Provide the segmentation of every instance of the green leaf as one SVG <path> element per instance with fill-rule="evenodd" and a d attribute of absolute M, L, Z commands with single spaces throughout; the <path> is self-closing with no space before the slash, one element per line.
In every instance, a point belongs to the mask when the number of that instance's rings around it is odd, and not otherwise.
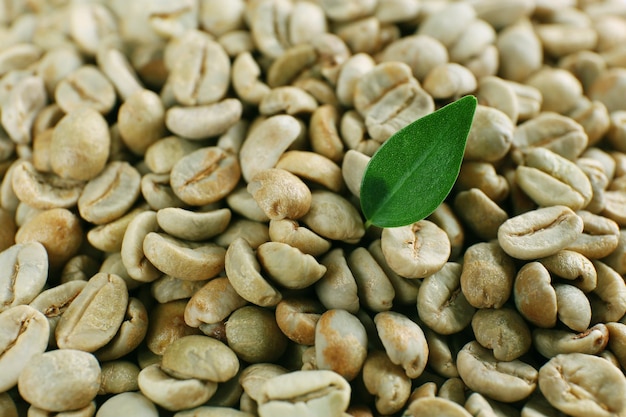
<path fill-rule="evenodd" d="M 384 143 L 373 156 L 367 166 L 362 180 L 360 193 L 361 207 L 366 219 L 366 226 L 373 225 L 381 227 L 397 227 L 411 224 L 424 218 L 433 212 L 444 200 L 451 190 L 458 176 L 468 136 L 477 104 L 475 96 L 466 96 L 440 109 L 413 122 L 397 132 Z"/>

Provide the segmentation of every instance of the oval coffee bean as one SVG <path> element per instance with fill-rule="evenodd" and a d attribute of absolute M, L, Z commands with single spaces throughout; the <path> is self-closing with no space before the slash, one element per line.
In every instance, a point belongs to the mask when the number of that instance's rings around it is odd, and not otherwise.
<path fill-rule="evenodd" d="M 583 220 L 568 207 L 556 205 L 551 207 L 539 208 L 511 218 L 504 222 L 498 231 L 498 243 L 507 254 L 515 258 L 526 260 L 549 256 L 556 253 L 576 240 L 583 231 Z"/>
<path fill-rule="evenodd" d="M 50 332 L 48 321 L 42 313 L 32 307 L 25 305 L 19 305 L 3 311 L 0 315 L 0 391 L 6 392 L 18 382 L 18 378 L 28 362 L 37 355 L 43 353 L 46 349 Z"/>
<path fill-rule="evenodd" d="M 191 205 L 204 205 L 218 201 L 230 193 L 235 187 L 240 179 L 241 173 L 238 160 L 235 156 L 228 154 L 219 147 L 206 147 L 193 152 L 180 159 L 173 167 L 170 176 L 170 183 L 175 194 L 184 202 Z"/>
<path fill-rule="evenodd" d="M 48 273 L 48 256 L 45 248 L 40 242 L 29 242 L 27 243 L 15 244 L 0 253 L 0 265 L 4 265 L 0 270 L 0 286 L 3 290 L 0 296 L 0 312 L 4 311 L 14 306 L 30 303 L 41 292 L 45 285 Z"/>
<path fill-rule="evenodd" d="M 465 345 L 457 357 L 457 365 L 460 376 L 465 384 L 471 389 L 498 401 L 507 402 L 519 401 L 528 397 L 536 388 L 538 373 L 533 367 L 517 359 L 506 362 L 495 359 L 491 351 L 480 346 L 476 340 Z M 505 391 L 501 387 L 506 387 Z"/>
<path fill-rule="evenodd" d="M 539 372 L 539 388 L 550 404 L 562 412 L 572 416 L 579 417 L 595 415 L 613 415 L 617 416 L 626 412 L 626 378 L 620 370 L 605 360 L 596 356 L 576 353 L 558 355 L 542 366 Z"/>
<path fill-rule="evenodd" d="M 57 344 L 62 349 L 78 349 L 89 352 L 93 352 L 107 343 L 114 337 L 123 321 L 128 303 L 128 292 L 127 287 L 123 279 L 114 274 L 98 273 L 91 278 L 83 289 L 70 305 L 62 316 L 57 326 L 55 333 Z"/>
<path fill-rule="evenodd" d="M 80 350 L 68 349 L 60 349 L 46 352 L 38 355 L 27 362 L 18 380 L 18 389 L 21 396 L 28 402 L 35 407 L 54 412 L 76 410 L 87 406 L 96 396 L 101 384 L 101 368 L 95 357 L 91 354 Z"/>

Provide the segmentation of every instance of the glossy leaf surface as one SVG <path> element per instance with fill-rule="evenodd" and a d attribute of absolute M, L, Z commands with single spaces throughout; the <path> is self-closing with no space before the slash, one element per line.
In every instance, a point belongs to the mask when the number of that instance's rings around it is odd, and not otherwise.
<path fill-rule="evenodd" d="M 475 96 L 466 96 L 438 110 L 415 121 L 397 132 L 384 143 L 373 156 L 366 168 L 361 185 L 360 197 L 362 210 L 367 219 L 366 226 L 375 225 L 381 227 L 397 227 L 411 224 L 428 216 L 443 202 L 451 190 L 458 176 L 468 136 L 477 104 Z"/>

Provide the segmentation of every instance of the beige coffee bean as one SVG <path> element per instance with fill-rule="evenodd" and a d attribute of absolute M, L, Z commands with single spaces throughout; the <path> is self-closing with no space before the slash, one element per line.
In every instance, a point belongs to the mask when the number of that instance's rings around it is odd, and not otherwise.
<path fill-rule="evenodd" d="M 419 289 L 419 285 L 414 285 L 416 284 L 415 280 L 411 280 L 400 276 L 397 274 L 389 267 L 382 251 L 381 242 L 379 238 L 370 244 L 367 249 L 370 256 L 371 255 L 381 269 L 393 288 L 394 292 L 393 304 L 397 306 L 404 305 L 411 305 L 415 303 Z M 383 280 L 381 285 L 386 285 Z"/>
<path fill-rule="evenodd" d="M 420 285 L 417 297 L 417 309 L 420 319 L 430 328 L 443 335 L 456 333 L 466 328 L 472 319 L 475 309 L 468 302 L 461 290 L 460 282 L 463 266 L 457 263 L 447 262 L 441 270 L 425 278 Z"/>
<path fill-rule="evenodd" d="M 564 279 L 584 292 L 589 292 L 594 290 L 597 285 L 597 275 L 596 270 L 593 264 L 590 260 L 580 253 L 565 249 L 555 254 L 545 258 L 540 259 L 541 264 L 552 274 Z"/>
<path fill-rule="evenodd" d="M 241 359 L 249 363 L 275 362 L 285 351 L 288 340 L 278 326 L 274 313 L 272 311 L 256 306 L 244 306 L 233 312 L 228 319 L 225 326 L 226 338 L 228 345 L 237 355 Z"/>
<path fill-rule="evenodd" d="M 543 206 L 560 205 L 569 207 L 573 210 L 585 208 L 591 200 L 593 194 L 590 180 L 580 168 L 572 162 L 545 148 L 533 148 L 524 154 L 524 165 L 520 165 L 516 170 L 516 180 L 523 191 L 537 203 Z"/>
<path fill-rule="evenodd" d="M 309 229 L 299 224 L 293 220 L 284 219 L 280 220 L 272 220 L 269 224 L 269 237 L 274 242 L 284 243 L 294 248 L 298 249 L 302 252 L 314 256 L 318 256 L 327 252 L 331 248 L 331 243 L 313 232 Z"/>
<path fill-rule="evenodd" d="M 477 82 L 475 76 L 466 68 L 461 65 L 454 63 L 446 63 L 433 68 L 428 74 L 423 82 L 423 88 L 435 99 L 440 99 L 460 97 L 476 90 L 477 86 Z"/>
<path fill-rule="evenodd" d="M 166 126 L 172 133 L 185 138 L 195 140 L 199 140 L 217 136 L 223 133 L 240 120 L 242 112 L 242 104 L 240 100 L 232 98 L 225 98 L 224 100 L 210 104 L 187 107 L 175 106 L 168 109 L 165 115 L 165 122 Z"/>
<path fill-rule="evenodd" d="M 271 58 L 275 59 L 282 55 L 291 45 L 288 38 L 289 29 L 288 28 L 289 17 L 292 11 L 293 6 L 290 2 L 276 1 L 264 1 L 254 6 L 248 13 L 248 19 L 252 36 L 259 51 Z"/>
<path fill-rule="evenodd" d="M 318 301 L 302 298 L 283 299 L 276 307 L 276 322 L 281 331 L 292 341 L 299 344 L 311 346 L 315 343 L 315 327 L 323 311 L 322 305 Z"/>
<path fill-rule="evenodd" d="M 442 398 L 431 396 L 433 397 L 423 397 L 411 402 L 409 406 L 405 412 L 407 416 L 414 417 L 425 417 L 434 415 L 452 417 L 468 417 L 472 415 L 461 406 L 449 400 Z"/>
<path fill-rule="evenodd" d="M 78 208 L 82 218 L 94 224 L 103 224 L 108 223 L 119 218 L 130 209 L 139 195 L 141 178 L 139 172 L 127 162 L 113 161 L 107 165 L 101 173 L 86 184 L 78 200 Z"/>
<path fill-rule="evenodd" d="M 43 51 L 35 45 L 27 43 L 20 43 L 3 49 L 2 53 L 0 55 L 0 74 L 5 75 L 11 71 L 15 70 L 24 69 L 37 61 L 40 57 Z"/>
<path fill-rule="evenodd" d="M 383 229 L 381 237 L 381 246 L 388 264 L 400 276 L 408 278 L 424 278 L 440 270 L 447 261 L 450 253 L 450 243 L 445 232 L 433 223 L 427 220 L 422 220 L 409 226 Z"/>
<path fill-rule="evenodd" d="M 196 212 L 176 207 L 169 207 L 157 211 L 157 222 L 162 229 L 172 236 L 185 240 L 198 241 L 207 240 L 219 234 L 225 230 L 229 223 L 231 218 L 231 211 L 227 208 L 213 210 Z"/>
<path fill-rule="evenodd" d="M 180 338 L 172 342 L 166 349 L 162 358 L 161 369 L 165 372 L 178 378 L 194 378 L 218 382 L 223 382 L 232 378 L 239 371 L 239 363 L 233 351 L 217 340 L 203 335 L 188 335 Z"/>
<path fill-rule="evenodd" d="M 514 262 L 495 241 L 477 243 L 469 247 L 466 251 L 463 258 L 463 266 L 460 278 L 461 290 L 470 305 L 476 308 L 501 308 L 509 298 L 513 287 L 515 271 Z"/>
<path fill-rule="evenodd" d="M 605 190 L 609 183 L 609 181 L 604 172 L 604 169 L 600 161 L 590 158 L 582 157 L 577 160 L 576 165 L 588 176 L 592 190 L 592 197 L 590 201 L 586 206 L 586 210 L 592 212 L 597 213 L 601 211 L 605 208 L 606 202 Z"/>
<path fill-rule="evenodd" d="M 101 370 L 97 360 L 92 354 L 83 351 L 70 349 L 63 349 L 50 351 L 37 355 L 27 362 L 18 379 L 18 387 L 20 395 L 33 406 L 46 410 L 59 412 L 79 409 L 86 406 L 95 398 L 101 383 Z"/>
<path fill-rule="evenodd" d="M 276 242 L 267 242 L 260 245 L 257 249 L 257 257 L 264 270 L 275 282 L 286 288 L 293 289 L 300 289 L 308 287 L 312 285 L 322 277 L 326 271 L 326 267 L 318 263 L 313 256 L 303 253 L 298 249 L 284 243 Z"/>
<path fill-rule="evenodd" d="M 371 310 L 377 312 L 390 310 L 392 306 L 395 295 L 395 290 L 389 278 L 382 267 L 378 263 L 367 249 L 363 247 L 359 247 L 352 251 L 347 258 L 348 265 L 357 284 L 358 292 L 360 303 Z"/>
<path fill-rule="evenodd" d="M 240 156 L 241 169 L 244 179 L 248 182 L 259 172 L 265 169 L 273 168 L 276 164 L 280 157 L 288 148 L 303 132 L 303 126 L 293 116 L 285 115 L 276 115 L 268 118 L 262 121 L 251 131 L 241 147 Z M 269 148 L 273 152 L 266 152 Z"/>
<path fill-rule="evenodd" d="M 128 273 L 133 279 L 143 282 L 151 282 L 160 277 L 161 273 L 146 257 L 143 248 L 143 242 L 148 233 L 158 231 L 158 225 L 156 219 L 156 212 L 147 210 L 139 213 L 134 216 L 127 225 L 123 238 L 121 246 L 121 255 L 122 261 Z"/>
<path fill-rule="evenodd" d="M 316 190 L 312 192 L 312 201 L 309 211 L 300 219 L 313 231 L 323 237 L 328 239 L 345 241 L 349 243 L 358 241 L 364 235 L 365 231 L 362 219 L 358 211 L 350 202 L 340 195 L 324 190 Z"/>
<path fill-rule="evenodd" d="M 142 89 L 135 92 L 128 97 L 120 107 L 118 114 L 118 126 L 121 138 L 126 146 L 134 153 L 138 155 L 144 155 L 149 146 L 165 135 L 165 127 L 164 123 L 165 113 L 164 107 L 158 95 L 150 90 Z"/>
<path fill-rule="evenodd" d="M 593 264 L 597 273 L 597 285 L 590 298 L 592 310 L 592 322 L 607 322 L 616 321 L 622 318 L 626 312 L 626 285 L 623 279 L 619 280 L 620 274 L 608 265 L 598 260 L 594 260 Z"/>
<path fill-rule="evenodd" d="M 144 305 L 138 298 L 130 297 L 125 313 L 124 320 L 112 340 L 93 353 L 101 362 L 119 359 L 127 355 L 138 347 L 143 341 L 146 335 L 148 328 L 148 314 Z"/>
<path fill-rule="evenodd" d="M 163 174 L 159 174 L 147 173 L 142 176 L 140 184 L 141 192 L 142 195 L 151 209 L 156 211 L 168 207 L 175 207 L 184 206 L 187 204 L 176 195 L 171 186 L 171 178 L 169 173 Z"/>
<path fill-rule="evenodd" d="M 91 401 L 87 406 L 74 410 L 57 413 L 57 415 L 63 416 L 69 414 L 78 417 L 91 417 L 95 415 L 96 409 L 96 405 L 95 401 Z M 50 415 L 51 411 L 45 410 L 31 405 L 28 409 L 28 414 L 33 417 L 46 417 Z"/>
<path fill-rule="evenodd" d="M 443 201 L 427 219 L 435 224 L 445 232 L 450 242 L 451 247 L 450 260 L 455 260 L 460 255 L 465 238 L 465 234 L 460 221 L 447 203 Z"/>
<path fill-rule="evenodd" d="M 510 361 L 498 361 L 490 351 L 480 346 L 475 340 L 466 344 L 457 355 L 457 365 L 460 376 L 465 384 L 471 389 L 498 401 L 507 402 L 515 402 L 528 397 L 534 390 L 537 384 L 538 372 L 531 366 L 517 359 Z M 503 386 L 507 387 L 504 391 Z"/>
<path fill-rule="evenodd" d="M 478 236 L 486 240 L 497 238 L 498 229 L 508 218 L 508 214 L 482 191 L 480 188 L 471 188 L 470 190 L 458 192 L 454 200 L 454 206 L 459 216 L 469 227 Z"/>
<path fill-rule="evenodd" d="M 50 97 L 54 96 L 55 89 L 60 82 L 84 64 L 84 60 L 75 48 L 65 47 L 61 47 L 46 51 L 37 64 L 36 73 L 43 78 L 47 93 Z"/>
<path fill-rule="evenodd" d="M 592 145 L 596 144 L 606 135 L 610 128 L 610 117 L 607 109 L 605 105 L 598 101 L 590 101 L 586 99 L 582 99 L 578 104 L 569 114 L 570 117 L 582 126 L 588 137 L 588 144 Z"/>
<path fill-rule="evenodd" d="M 380 312 L 373 318 L 376 325 L 376 329 L 387 354 L 392 363 L 402 366 L 407 376 L 412 379 L 419 377 L 424 370 L 428 359 L 429 351 L 425 336 L 419 325 L 402 314 L 394 312 Z"/>
<path fill-rule="evenodd" d="M 573 74 L 568 71 L 563 69 L 546 67 L 536 72 L 526 80 L 527 84 L 538 89 L 541 93 L 543 98 L 542 105 L 542 111 L 553 112 L 564 114 L 575 108 L 577 102 L 582 95 L 582 86 L 579 80 Z M 538 31 L 539 36 L 541 37 L 542 24 L 540 25 Z"/>
<path fill-rule="evenodd" d="M 333 88 L 326 80 L 315 78 L 302 78 L 295 80 L 293 86 L 303 90 L 309 94 L 321 105 L 330 105 L 337 106 L 339 103 Z"/>
<path fill-rule="evenodd" d="M 263 115 L 271 116 L 281 113 L 285 113 L 290 115 L 305 114 L 314 112 L 318 105 L 314 97 L 302 89 L 294 86 L 280 86 L 272 89 L 263 97 L 259 104 L 259 112 Z"/>
<path fill-rule="evenodd" d="M 410 395 L 411 385 L 411 380 L 405 375 L 404 371 L 400 366 L 393 364 L 384 352 L 380 351 L 372 351 L 368 355 L 363 367 L 363 381 L 368 392 L 376 397 L 376 408 L 379 413 L 387 415 L 395 413 L 401 410 Z"/>
<path fill-rule="evenodd" d="M 535 329 L 533 332 L 533 344 L 539 353 L 547 358 L 551 358 L 557 355 L 565 353 L 575 353 L 598 354 L 604 350 L 609 339 L 609 332 L 605 324 L 599 323 L 581 333 L 555 329 Z"/>
<path fill-rule="evenodd" d="M 494 76 L 486 76 L 479 80 L 476 96 L 479 104 L 497 109 L 501 111 L 509 117 L 513 123 L 517 123 L 519 112 L 519 104 L 515 93 L 511 85 L 501 78 Z"/>
<path fill-rule="evenodd" d="M 413 74 L 418 80 L 423 81 L 432 69 L 448 62 L 448 52 L 445 46 L 437 39 L 431 36 L 423 34 L 409 36 L 403 37 L 392 42 L 381 52 L 380 57 L 381 62 L 398 61 L 403 62 L 410 66 Z"/>
<path fill-rule="evenodd" d="M 111 11 L 103 5 L 97 4 L 82 4 L 74 5 L 70 10 L 70 17 L 69 27 L 70 35 L 81 51 L 89 55 L 95 55 L 101 41 L 107 40 L 114 35 L 117 29 L 117 25 L 114 17 Z"/>
<path fill-rule="evenodd" d="M 225 268 L 226 274 L 231 284 L 237 293 L 244 299 L 255 304 L 262 306 L 274 306 L 282 299 L 281 294 L 270 284 L 266 280 L 261 274 L 261 267 L 249 243 L 241 237 L 234 240 L 228 247 L 225 257 Z"/>
<path fill-rule="evenodd" d="M 379 142 L 383 142 L 394 133 L 414 120 L 434 111 L 434 105 L 433 98 L 419 86 L 418 82 L 412 75 L 411 68 L 406 64 L 399 62 L 384 62 L 379 64 L 359 79 L 355 87 L 354 100 L 354 106 L 364 118 L 367 129 L 371 137 Z"/>
<path fill-rule="evenodd" d="M 336 309 L 345 310 L 350 313 L 355 314 L 359 309 L 360 304 L 359 300 L 357 283 L 352 272 L 348 266 L 347 261 L 341 248 L 334 248 L 322 258 L 321 262 L 327 269 L 326 273 L 315 285 L 315 291 L 320 301 L 327 310 Z"/>
<path fill-rule="evenodd" d="M 558 66 L 569 71 L 580 80 L 584 92 L 588 92 L 590 87 L 600 74 L 606 70 L 607 65 L 602 56 L 595 52 L 589 50 L 585 50 L 574 53 L 562 58 Z"/>
<path fill-rule="evenodd" d="M 46 350 L 48 342 L 49 330 L 49 324 L 44 315 L 34 308 L 26 305 L 17 305 L 3 310 L 0 314 L 0 353 L 0 368 L 1 372 L 0 383 L 0 390 L 7 391 L 17 384 L 19 376 L 23 371 L 29 361 Z"/>
<path fill-rule="evenodd" d="M 549 271 L 539 262 L 529 262 L 519 270 L 515 279 L 513 291 L 515 304 L 517 309 L 522 315 L 527 320 L 534 325 L 545 328 L 550 328 L 555 326 L 557 318 L 557 302 L 556 293 L 551 283 L 551 279 Z"/>
<path fill-rule="evenodd" d="M 285 152 L 280 158 L 276 164 L 276 168 L 283 169 L 292 173 L 303 179 L 315 182 L 324 186 L 332 191 L 339 192 L 343 187 L 342 170 L 335 162 L 324 156 L 313 152 L 292 150 Z"/>
<path fill-rule="evenodd" d="M 78 68 L 59 81 L 54 91 L 54 97 L 57 103 L 65 113 L 69 113 L 82 107 L 90 107 L 103 114 L 107 114 L 113 107 L 116 101 L 116 95 L 112 84 L 94 65 L 85 65 Z"/>
<path fill-rule="evenodd" d="M 367 165 L 369 163 L 370 157 L 359 151 L 351 149 L 346 152 L 346 153 L 342 162 L 341 173 L 347 188 L 355 197 L 360 197 L 360 187 L 363 175 Z"/>
<path fill-rule="evenodd" d="M 523 121 L 528 120 L 540 114 L 542 99 L 541 93 L 535 88 L 519 82 L 512 81 L 507 79 L 503 79 L 507 85 L 511 87 L 517 99 L 518 109 L 518 121 Z"/>
<path fill-rule="evenodd" d="M 335 33 L 345 42 L 349 49 L 355 53 L 367 53 L 372 55 L 378 52 L 387 44 L 401 36 L 397 26 L 382 24 L 375 16 L 371 16 L 349 22 L 336 26 Z"/>
<path fill-rule="evenodd" d="M 626 108 L 621 102 L 619 98 L 626 84 L 626 72 L 621 68 L 609 68 L 600 75 L 597 78 L 590 87 L 588 93 L 588 97 L 592 100 L 596 100 L 602 102 L 606 106 L 609 113 L 616 111 L 626 110 Z"/>
<path fill-rule="evenodd" d="M 35 215 L 30 221 L 19 228 L 15 236 L 15 243 L 39 242 L 45 247 L 48 257 L 49 264 L 52 269 L 59 268 L 78 251 L 82 241 L 83 232 L 78 217 L 68 210 L 63 208 L 58 208 L 43 211 Z"/>
<path fill-rule="evenodd" d="M 522 82 L 531 74 L 540 68 L 542 64 L 543 52 L 541 42 L 534 30 L 529 20 L 523 18 L 514 24 L 502 30 L 499 34 L 496 43 L 500 56 L 500 61 L 501 65 L 499 71 L 501 77 L 505 79 L 518 82 Z"/>
<path fill-rule="evenodd" d="M 185 323 L 184 316 L 187 300 L 177 300 L 162 304 L 157 304 L 149 313 L 150 320 L 148 330 L 145 339 L 146 345 L 150 352 L 156 355 L 163 355 L 166 349 L 173 341 L 185 336 L 200 334 L 201 332 L 196 328 L 192 328 Z"/>
<path fill-rule="evenodd" d="M 34 167 L 31 162 L 24 160 L 17 160 L 12 165 L 9 172 L 6 176 L 3 182 L 5 188 L 2 199 L 3 203 L 3 208 L 10 209 L 11 201 L 15 195 L 15 207 L 17 207 L 17 199 L 27 204 L 32 207 L 40 209 L 65 208 L 70 208 L 76 204 L 81 193 L 84 183 L 81 181 L 60 178 L 57 175 L 38 172 Z"/>
<path fill-rule="evenodd" d="M 447 399 L 461 405 L 465 403 L 465 394 L 466 386 L 460 378 L 448 378 L 442 385 L 438 392 L 438 396 L 441 398 Z"/>
<path fill-rule="evenodd" d="M 258 172 L 247 185 L 247 189 L 259 206 L 271 220 L 280 220 L 285 218 L 292 219 L 298 219 L 308 212 L 311 202 L 311 192 L 304 182 L 295 175 L 286 170 L 275 168 Z"/>
<path fill-rule="evenodd" d="M 77 180 L 89 180 L 97 176 L 103 169 L 109 156 L 110 136 L 106 122 L 100 113 L 88 107 L 80 107 L 70 112 L 61 119 L 54 129 L 51 145 L 51 151 L 50 160 L 53 171 L 62 178 Z"/>
<path fill-rule="evenodd" d="M 56 343 L 54 335 L 58 323 L 62 315 L 71 303 L 87 284 L 87 281 L 70 281 L 45 290 L 40 293 L 30 302 L 30 306 L 44 314 L 49 324 L 49 342 L 52 347 Z"/>
<path fill-rule="evenodd" d="M 235 188 L 240 177 L 240 167 L 236 158 L 217 147 L 206 147 L 193 152 L 180 159 L 173 167 L 170 178 L 172 188 L 176 195 L 188 204 L 197 205 L 203 205 L 218 201 L 224 197 Z"/>
<path fill-rule="evenodd" d="M 470 132 L 468 136 L 464 157 L 465 160 L 470 160 L 492 162 L 502 159 L 508 152 L 511 146 L 514 128 L 512 121 L 506 114 L 495 108 L 479 105 L 478 104 Z"/>
<path fill-rule="evenodd" d="M 608 140 L 615 149 L 621 152 L 626 152 L 626 145 L 624 144 L 626 136 L 626 111 L 621 110 L 610 113 L 610 127 L 607 136 Z"/>
<path fill-rule="evenodd" d="M 102 273 L 98 273 L 91 278 L 83 289 L 70 304 L 59 320 L 55 332 L 56 342 L 61 349 L 77 349 L 92 352 L 105 345 L 114 337 L 121 325 L 128 305 L 128 292 L 125 282 L 117 275 Z"/>
<path fill-rule="evenodd" d="M 502 224 L 498 232 L 498 243 L 507 254 L 518 259 L 533 259 L 552 255 L 575 241 L 582 232 L 583 226 L 582 219 L 566 206 L 551 206 L 553 207 L 540 208 L 511 218 Z"/>
<path fill-rule="evenodd" d="M 529 150 L 537 146 L 544 147 L 565 158 L 573 161 L 584 151 L 588 144 L 588 139 L 581 125 L 572 119 L 552 112 L 545 112 L 519 125 L 515 130 L 513 136 L 513 143 L 515 147 L 525 151 Z"/>
<path fill-rule="evenodd" d="M 10 88 L 7 99 L 1 104 L 0 108 L 3 112 L 0 116 L 0 121 L 4 129 L 13 142 L 17 144 L 30 144 L 32 140 L 31 130 L 36 116 L 39 111 L 43 109 L 46 103 L 46 93 L 42 78 L 37 76 L 26 76 Z M 0 74 L 2 71 L 2 58 L 0 55 Z"/>
<path fill-rule="evenodd" d="M 517 359 L 529 351 L 532 343 L 531 333 L 524 319 L 514 309 L 504 308 L 498 309 L 481 309 L 476 312 L 471 319 L 473 331 L 477 341 L 485 348 L 493 350 L 494 359 L 502 361 L 511 361 Z"/>
<path fill-rule="evenodd" d="M 48 272 L 48 256 L 45 248 L 43 244 L 37 241 L 27 241 L 27 242 L 13 245 L 0 253 L 0 263 L 6 267 L 0 272 L 0 284 L 4 290 L 0 300 L 0 312 L 22 304 L 27 304 L 37 297 L 44 287 L 46 283 Z"/>
<path fill-rule="evenodd" d="M 566 248 L 580 253 L 592 259 L 602 258 L 611 254 L 615 250 L 618 245 L 619 237 L 619 226 L 612 220 L 605 217 L 594 214 L 584 210 L 581 210 L 576 213 L 583 221 L 584 225 L 582 234 L 572 243 Z"/>
<path fill-rule="evenodd" d="M 154 173 L 158 174 L 162 174 L 170 172 L 175 163 L 184 156 L 200 148 L 200 143 L 173 136 L 169 136 L 158 140 L 150 145 L 145 151 L 144 160 L 149 169 Z"/>
<path fill-rule="evenodd" d="M 272 62 L 267 71 L 267 82 L 270 87 L 274 88 L 291 84 L 310 68 L 314 65 L 318 57 L 315 48 L 309 43 L 303 43 L 289 48 L 287 51 Z"/>
<path fill-rule="evenodd" d="M 357 53 L 350 57 L 342 66 L 338 76 L 336 89 L 337 97 L 340 103 L 345 106 L 351 106 L 353 103 L 354 91 L 359 78 L 365 74 L 375 66 L 375 62 L 370 55 L 363 53 Z"/>
<path fill-rule="evenodd" d="M 245 393 L 253 400 L 258 401 L 261 397 L 263 384 L 269 379 L 276 376 L 285 374 L 289 371 L 283 367 L 279 365 L 268 363 L 263 363 L 259 364 L 253 364 L 248 366 L 240 373 L 239 378 L 240 383 Z"/>
<path fill-rule="evenodd" d="M 176 411 L 196 407 L 206 403 L 213 395 L 217 389 L 217 383 L 213 381 L 202 381 L 195 378 L 179 379 L 172 377 L 163 370 L 159 364 L 153 364 L 141 370 L 138 376 L 138 384 L 142 394 L 156 404 L 170 411 Z"/>
<path fill-rule="evenodd" d="M 539 388 L 550 404 L 561 411 L 574 416 L 599 415 L 608 413 L 618 415 L 624 412 L 626 405 L 624 401 L 626 389 L 626 380 L 620 370 L 604 360 L 595 356 L 576 353 L 557 355 L 539 370 Z M 576 396 L 571 390 L 576 386 Z"/>
<path fill-rule="evenodd" d="M 209 35 L 199 31 L 187 31 L 179 40 L 177 59 L 174 63 L 169 76 L 169 81 L 172 85 L 174 94 L 178 102 L 187 106 L 191 106 L 214 103 L 223 98 L 229 86 L 230 70 L 230 61 L 222 46 L 217 42 L 213 41 Z"/>
<path fill-rule="evenodd" d="M 150 288 L 150 292 L 157 302 L 162 303 L 166 303 L 172 301 L 191 298 L 193 294 L 194 294 L 208 282 L 208 280 L 194 281 L 183 280 L 166 275 L 163 275 L 162 277 L 153 282 Z"/>
<path fill-rule="evenodd" d="M 554 287 L 557 300 L 557 315 L 559 320 L 572 330 L 581 332 L 587 329 L 591 321 L 592 311 L 589 301 L 583 292 L 578 288 L 574 286 L 566 284 L 562 284 L 556 283 Z"/>
<path fill-rule="evenodd" d="M 122 46 L 111 43 L 98 49 L 96 59 L 98 65 L 100 69 L 111 81 L 120 97 L 126 101 L 135 93 L 144 90 L 144 88 L 135 71 L 128 59 L 121 51 Z"/>
<path fill-rule="evenodd" d="M 622 190 L 618 189 L 616 190 L 611 190 L 604 192 L 604 197 L 605 203 L 601 214 L 610 219 L 615 221 L 618 225 L 622 226 L 626 225 L 626 217 L 624 214 L 624 209 L 626 206 L 626 189 Z M 613 184 L 617 183 L 613 180 Z"/>
<path fill-rule="evenodd" d="M 79 255 L 74 256 L 67 261 L 62 270 L 60 280 L 62 283 L 74 281 L 86 281 L 98 271 L 101 265 L 100 261 L 88 255 Z"/>
<path fill-rule="evenodd" d="M 259 205 L 245 186 L 238 186 L 236 189 L 226 196 L 226 202 L 228 206 L 232 211 L 248 220 L 263 223 L 267 223 L 270 219 Z"/>
<path fill-rule="evenodd" d="M 266 224 L 256 221 L 238 218 L 232 221 L 223 233 L 214 238 L 215 243 L 226 248 L 235 240 L 240 237 L 246 241 L 251 248 L 256 249 L 261 244 L 269 240 L 269 228 Z"/>
<path fill-rule="evenodd" d="M 626 335 L 626 325 L 621 322 L 615 323 L 605 323 L 609 333 L 608 349 L 614 354 L 618 361 L 619 365 L 623 364 L 626 358 L 625 354 L 626 354 L 624 347 L 624 338 Z"/>
<path fill-rule="evenodd" d="M 143 253 L 147 260 L 159 270 L 164 273 L 180 279 L 193 280 L 203 280 L 215 277 L 224 267 L 225 249 L 213 243 L 200 243 L 183 241 L 162 233 L 150 232 L 145 235 L 143 242 Z"/>
<path fill-rule="evenodd" d="M 259 79 L 261 75 L 261 69 L 252 56 L 250 52 L 242 52 L 235 57 L 232 66 L 232 84 L 235 91 L 240 98 L 244 101 L 251 104 L 259 104 L 261 101 L 271 90 L 269 86 Z"/>
<path fill-rule="evenodd" d="M 547 23 L 536 26 L 536 31 L 547 53 L 553 56 L 559 57 L 585 50 L 591 50 L 595 48 L 598 36 L 594 28 L 579 25 L 564 23 Z"/>
<path fill-rule="evenodd" d="M 140 205 L 119 218 L 107 224 L 94 227 L 87 232 L 87 239 L 90 244 L 96 248 L 104 252 L 119 252 L 121 249 L 124 236 L 127 227 L 134 217 L 148 209 L 144 206 Z"/>
<path fill-rule="evenodd" d="M 337 373 L 349 381 L 353 380 L 360 371 L 367 356 L 367 335 L 364 327 L 357 317 L 344 310 L 332 309 L 323 313 L 317 323 L 315 333 L 315 358 L 318 369 L 323 370 L 331 370 Z"/>
<path fill-rule="evenodd" d="M 447 4 L 429 15 L 419 27 L 418 34 L 431 36 L 437 39 L 449 49 L 456 43 L 462 34 L 476 17 L 476 13 L 473 7 L 469 4 L 460 4 Z"/>
<path fill-rule="evenodd" d="M 339 163 L 343 157 L 344 153 L 344 145 L 341 139 L 338 131 L 338 127 L 340 115 L 339 109 L 333 105 L 326 104 L 319 107 L 312 113 L 309 126 L 309 131 L 311 146 L 312 150 L 317 153 L 328 158 L 334 162 Z"/>
<path fill-rule="evenodd" d="M 467 161 L 462 164 L 455 186 L 461 191 L 465 191 L 474 188 L 478 188 L 490 199 L 497 203 L 502 201 L 509 195 L 509 185 L 505 178 L 497 173 L 494 165 L 486 162 L 473 162 Z"/>
<path fill-rule="evenodd" d="M 348 407 L 351 391 L 351 387 L 345 379 L 335 372 L 326 370 L 313 370 L 309 371 L 294 371 L 268 379 L 262 386 L 258 410 L 260 417 L 268 417 L 282 414 L 292 415 L 300 410 L 311 415 L 326 415 L 330 417 L 340 417 Z"/>
<path fill-rule="evenodd" d="M 119 360 L 121 361 L 112 361 L 102 364 L 101 369 L 101 385 L 98 393 L 99 395 L 116 394 L 133 391 L 138 391 L 137 377 L 140 371 L 139 367 L 132 362 Z"/>
<path fill-rule="evenodd" d="M 96 414 L 96 417 L 112 417 L 116 416 L 120 413 L 123 413 L 140 417 L 158 417 L 158 412 L 156 406 L 142 394 L 137 392 L 123 392 L 109 398 L 101 404 Z"/>
<path fill-rule="evenodd" d="M 192 294 L 185 309 L 185 323 L 192 327 L 198 327 L 204 323 L 212 324 L 220 322 L 225 319 L 234 311 L 239 308 L 244 306 L 247 302 L 237 294 L 227 278 L 223 277 L 219 277 L 209 281 Z"/>

